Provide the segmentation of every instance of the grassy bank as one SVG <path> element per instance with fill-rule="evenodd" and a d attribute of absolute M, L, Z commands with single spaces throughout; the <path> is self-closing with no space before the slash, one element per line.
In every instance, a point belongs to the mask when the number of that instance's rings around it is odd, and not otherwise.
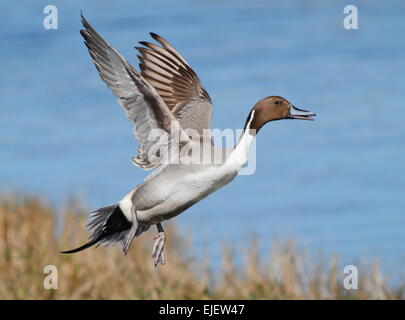
<path fill-rule="evenodd" d="M 91 249 L 74 255 L 62 255 L 58 251 L 72 248 L 86 240 L 88 235 L 84 227 L 87 214 L 75 209 L 66 210 L 62 224 L 56 228 L 55 212 L 53 208 L 37 198 L 27 197 L 8 197 L 0 198 L 0 299 L 212 299 L 319 299 L 403 299 L 405 284 L 395 288 L 387 285 L 376 265 L 362 266 L 359 273 L 359 288 L 355 290 L 346 290 L 343 286 L 343 273 L 338 266 L 338 259 L 334 258 L 312 261 L 291 242 L 273 243 L 272 250 L 266 258 L 259 259 L 257 252 L 257 245 L 253 242 L 244 256 L 245 263 L 239 267 L 235 265 L 229 250 L 223 250 L 222 267 L 218 274 L 212 274 L 207 261 L 197 261 L 190 258 L 184 241 L 173 226 L 167 230 L 166 265 L 155 269 L 152 264 L 151 253 L 154 231 L 149 231 L 141 237 L 136 239 L 128 255 L 124 257 L 119 247 Z M 43 272 L 46 265 L 55 265 L 58 271 L 58 289 L 53 290 L 44 289 L 43 281 L 46 276 Z"/>

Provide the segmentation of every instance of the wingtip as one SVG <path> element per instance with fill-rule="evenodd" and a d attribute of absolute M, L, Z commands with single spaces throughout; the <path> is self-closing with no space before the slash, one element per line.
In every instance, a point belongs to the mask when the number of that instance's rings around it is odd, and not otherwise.
<path fill-rule="evenodd" d="M 159 35 L 153 32 L 149 32 L 150 35 L 153 39 L 158 40 L 158 38 L 161 38 Z"/>
<path fill-rule="evenodd" d="M 164 46 L 168 46 L 170 45 L 167 40 L 164 39 L 164 38 L 157 34 L 153 32 L 151 32 L 149 33 L 151 37 L 162 45 Z"/>
<path fill-rule="evenodd" d="M 84 16 L 82 10 L 80 14 L 81 20 L 81 22 L 85 29 L 87 30 L 92 27 L 90 25 Z"/>
<path fill-rule="evenodd" d="M 82 23 L 86 22 L 86 20 L 83 14 L 83 12 L 84 11 L 80 10 L 80 15 L 81 21 Z"/>

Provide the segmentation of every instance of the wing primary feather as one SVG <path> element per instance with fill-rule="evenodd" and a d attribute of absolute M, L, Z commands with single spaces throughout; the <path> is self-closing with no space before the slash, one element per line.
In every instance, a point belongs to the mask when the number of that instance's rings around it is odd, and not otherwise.
<path fill-rule="evenodd" d="M 151 32 L 150 35 L 158 44 L 146 41 L 140 41 L 140 46 L 135 47 L 140 54 L 138 57 L 140 63 L 139 65 L 143 78 L 151 84 L 156 90 L 164 101 L 167 106 L 174 114 L 180 122 L 183 128 L 190 128 L 197 129 L 201 134 L 203 129 L 210 129 L 212 109 L 211 100 L 207 92 L 203 87 L 196 73 L 178 51 L 166 40 L 156 33 Z"/>
<path fill-rule="evenodd" d="M 152 62 L 143 63 L 140 58 L 143 68 L 146 64 L 149 68 L 140 73 L 135 70 L 113 47 L 102 38 L 86 20 L 82 14 L 81 19 L 84 29 L 80 31 L 82 37 L 101 79 L 105 82 L 108 87 L 118 99 L 119 103 L 124 110 L 128 119 L 134 123 L 134 133 L 139 143 L 139 153 L 136 159 L 140 167 L 145 168 L 154 168 L 160 165 L 160 162 L 153 162 L 148 158 L 150 150 L 156 142 L 148 139 L 150 131 L 156 128 L 165 129 L 168 133 L 175 129 L 180 135 L 181 139 L 180 143 L 187 143 L 191 140 L 184 132 L 180 125 L 172 127 L 173 121 L 178 124 L 175 117 L 167 107 L 164 100 L 159 94 L 172 96 L 170 81 L 172 76 L 172 68 L 176 66 L 175 58 L 168 54 L 161 53 L 164 57 L 155 58 L 157 64 L 160 60 L 162 65 L 171 66 L 165 69 L 157 66 L 151 68 Z M 173 103 L 172 99 L 169 103 Z"/>

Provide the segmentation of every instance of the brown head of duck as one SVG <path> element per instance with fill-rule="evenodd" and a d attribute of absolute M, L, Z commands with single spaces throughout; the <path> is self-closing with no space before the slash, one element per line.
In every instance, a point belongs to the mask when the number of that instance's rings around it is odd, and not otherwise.
<path fill-rule="evenodd" d="M 256 103 L 249 114 L 244 129 L 249 131 L 255 134 L 267 123 L 271 121 L 286 119 L 314 120 L 315 113 L 297 108 L 294 105 L 284 98 L 279 96 L 271 96 L 263 99 Z"/>

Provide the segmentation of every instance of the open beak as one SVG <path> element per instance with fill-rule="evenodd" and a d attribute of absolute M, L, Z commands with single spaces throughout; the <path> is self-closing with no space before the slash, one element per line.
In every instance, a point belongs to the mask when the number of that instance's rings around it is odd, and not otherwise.
<path fill-rule="evenodd" d="M 314 118 L 312 117 L 316 116 L 316 114 L 308 111 L 297 108 L 295 106 L 291 105 L 290 104 L 289 117 L 291 119 L 295 119 L 310 120 L 314 120 Z"/>

